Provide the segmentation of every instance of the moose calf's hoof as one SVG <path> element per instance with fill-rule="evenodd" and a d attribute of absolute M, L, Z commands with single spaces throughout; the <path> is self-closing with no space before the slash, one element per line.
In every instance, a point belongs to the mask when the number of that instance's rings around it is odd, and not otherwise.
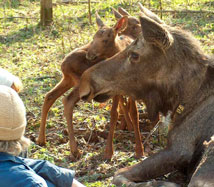
<path fill-rule="evenodd" d="M 37 142 L 38 145 L 43 146 L 46 144 L 46 139 L 44 139 L 38 138 L 36 142 Z"/>
<path fill-rule="evenodd" d="M 136 151 L 135 157 L 138 159 L 143 157 L 144 155 L 144 150 L 141 146 L 141 148 L 136 150 L 135 153 Z"/>
<path fill-rule="evenodd" d="M 112 155 L 104 155 L 103 159 L 104 157 L 104 160 L 110 161 L 112 157 Z"/>
<path fill-rule="evenodd" d="M 112 157 L 114 152 L 112 147 L 110 148 L 107 146 L 105 150 L 104 157 L 105 160 L 111 160 Z"/>
<path fill-rule="evenodd" d="M 71 151 L 70 157 L 71 161 L 76 161 L 80 159 L 82 155 L 82 152 L 78 150 L 73 153 Z"/>

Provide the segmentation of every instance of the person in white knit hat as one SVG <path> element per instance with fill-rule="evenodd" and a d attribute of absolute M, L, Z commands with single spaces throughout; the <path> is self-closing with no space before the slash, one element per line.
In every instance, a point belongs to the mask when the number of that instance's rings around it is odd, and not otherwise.
<path fill-rule="evenodd" d="M 47 161 L 41 160 L 36 160 L 27 158 L 23 158 L 18 156 L 21 152 L 27 149 L 30 144 L 30 140 L 24 137 L 25 130 L 26 124 L 26 114 L 25 107 L 21 99 L 16 91 L 9 87 L 4 85 L 0 85 L 0 186 L 5 187 L 33 187 L 31 186 L 40 187 L 52 187 L 56 186 L 61 187 L 85 187 L 80 183 L 74 179 L 74 171 L 56 166 Z"/>
<path fill-rule="evenodd" d="M 0 69 L 0 85 L 4 85 L 10 87 L 16 91 L 19 92 L 21 91 L 23 86 L 22 83 L 18 77 L 12 74 L 6 70 L 1 68 Z"/>

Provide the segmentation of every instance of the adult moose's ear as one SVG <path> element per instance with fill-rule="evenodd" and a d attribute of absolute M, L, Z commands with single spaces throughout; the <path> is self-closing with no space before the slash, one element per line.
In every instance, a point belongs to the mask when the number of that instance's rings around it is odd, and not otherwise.
<path fill-rule="evenodd" d="M 122 16 L 117 10 L 112 7 L 112 10 L 114 15 L 117 20 L 120 20 L 118 19 L 122 18 Z"/>
<path fill-rule="evenodd" d="M 160 17 L 145 7 L 139 2 L 138 3 L 138 4 L 142 13 L 146 15 L 148 17 L 160 24 L 164 24 L 164 21 L 159 18 Z"/>
<path fill-rule="evenodd" d="M 120 32 L 124 31 L 126 29 L 128 22 L 128 17 L 127 16 L 123 16 L 123 17 L 119 19 L 114 27 L 115 35 L 119 33 Z"/>
<path fill-rule="evenodd" d="M 168 49 L 172 44 L 174 40 L 173 37 L 166 28 L 163 27 L 163 25 L 158 23 L 146 16 L 140 16 L 141 27 L 143 36 L 146 41 L 153 44 L 158 47 L 164 50 Z"/>
<path fill-rule="evenodd" d="M 119 13 L 123 15 L 124 16 L 130 16 L 130 15 L 126 10 L 121 7 L 118 7 L 118 9 Z"/>
<path fill-rule="evenodd" d="M 96 12 L 96 22 L 99 28 L 102 28 L 104 25 L 105 27 L 105 25 L 101 19 L 97 11 Z"/>

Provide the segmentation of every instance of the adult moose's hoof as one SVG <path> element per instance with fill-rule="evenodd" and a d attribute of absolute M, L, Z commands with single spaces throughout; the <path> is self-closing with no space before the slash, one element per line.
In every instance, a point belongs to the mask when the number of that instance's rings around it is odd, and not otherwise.
<path fill-rule="evenodd" d="M 134 183 L 133 182 L 134 180 L 132 178 L 131 168 L 132 166 L 124 168 L 118 170 L 115 175 L 113 179 L 113 184 L 115 184 L 117 186 L 121 186 L 126 185 L 128 187 L 128 186 L 133 187 Z"/>
<path fill-rule="evenodd" d="M 137 164 L 139 165 L 130 166 L 130 167 L 123 168 L 117 171 L 113 179 L 113 184 L 114 184 L 118 187 L 123 187 L 124 185 L 127 187 L 161 187 L 159 186 L 166 187 L 179 187 L 181 186 L 175 183 L 164 181 L 153 180 L 145 182 L 142 182 L 146 179 L 141 178 L 140 173 L 143 174 L 140 172 L 145 172 L 147 171 L 142 171 L 141 166 L 141 164 Z M 139 182 L 136 182 L 137 181 Z"/>
<path fill-rule="evenodd" d="M 159 186 L 164 187 L 181 187 L 181 186 L 175 183 L 162 181 L 154 181 L 156 180 L 146 182 L 138 183 L 133 182 L 129 180 L 122 175 L 116 175 L 113 180 L 113 184 L 114 184 L 118 187 L 124 187 L 122 186 L 131 187 L 161 187 Z"/>
<path fill-rule="evenodd" d="M 130 181 L 122 175 L 117 175 L 115 176 L 114 176 L 113 180 L 113 184 L 114 184 L 119 187 L 121 187 L 125 185 L 125 186 L 130 187 L 131 187 L 131 184 L 134 183 Z"/>

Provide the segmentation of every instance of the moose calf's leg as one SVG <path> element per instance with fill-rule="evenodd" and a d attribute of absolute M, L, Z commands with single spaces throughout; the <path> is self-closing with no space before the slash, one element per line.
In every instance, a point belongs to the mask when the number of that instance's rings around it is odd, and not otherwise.
<path fill-rule="evenodd" d="M 40 127 L 39 132 L 39 136 L 37 142 L 40 145 L 44 145 L 46 141 L 45 128 L 46 130 L 46 123 L 48 112 L 50 108 L 56 100 L 58 98 L 64 93 L 68 90 L 73 86 L 72 80 L 69 78 L 63 78 L 52 90 L 45 95 L 45 98 L 44 103 L 42 107 L 42 114 Z"/>
<path fill-rule="evenodd" d="M 79 95 L 79 87 L 75 87 L 69 95 L 63 99 L 64 109 L 64 113 L 67 123 L 68 130 L 69 134 L 70 147 L 71 155 L 72 159 L 79 158 L 81 154 L 80 153 L 77 147 L 77 143 L 76 143 L 74 135 L 73 122 L 73 110 L 76 103 L 80 100 Z"/>
<path fill-rule="evenodd" d="M 122 104 L 123 103 L 119 102 L 119 106 L 118 115 L 119 115 L 118 119 L 120 120 L 120 124 L 118 128 L 120 130 L 124 130 L 128 127 L 127 126 L 124 114 L 121 106 Z"/>
<path fill-rule="evenodd" d="M 117 110 L 119 101 L 119 97 L 121 96 L 116 96 L 113 98 L 112 109 L 111 107 L 111 112 L 110 127 L 108 136 L 107 140 L 105 153 L 104 158 L 107 159 L 111 159 L 113 154 L 113 140 L 115 127 L 118 119 L 118 114 Z"/>
<path fill-rule="evenodd" d="M 119 115 L 120 124 L 118 128 L 120 130 L 125 130 L 127 126 L 126 121 L 124 115 L 125 114 L 120 114 L 122 115 Z"/>
<path fill-rule="evenodd" d="M 134 125 L 135 139 L 136 143 L 135 150 L 137 159 L 138 158 L 142 157 L 144 154 L 144 149 L 142 143 L 140 131 L 139 126 L 139 114 L 137 108 L 136 101 L 132 100 L 134 99 L 129 98 L 130 104 L 130 114 L 132 121 L 133 127 Z"/>
<path fill-rule="evenodd" d="M 124 96 L 120 96 L 119 101 L 122 111 L 123 111 L 127 126 L 128 131 L 132 131 L 133 129 L 133 125 L 131 119 L 129 115 L 128 106 L 123 104 L 126 103 L 123 97 Z"/>

